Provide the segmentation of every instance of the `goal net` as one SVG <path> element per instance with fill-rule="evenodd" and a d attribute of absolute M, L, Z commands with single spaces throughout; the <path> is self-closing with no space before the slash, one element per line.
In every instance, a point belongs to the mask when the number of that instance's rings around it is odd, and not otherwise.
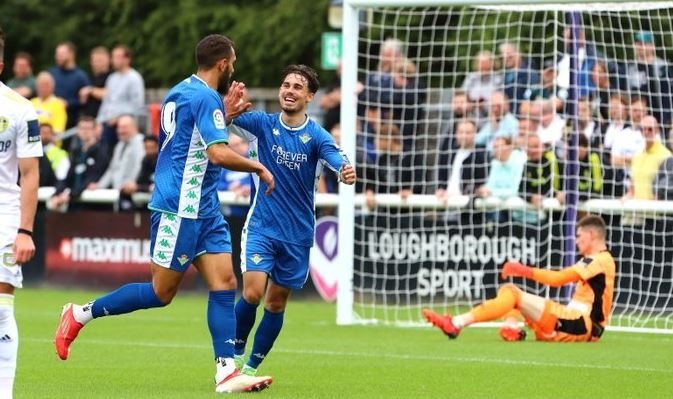
<path fill-rule="evenodd" d="M 587 212 L 602 215 L 609 229 L 608 244 L 618 264 L 611 328 L 673 332 L 673 202 L 673 179 L 666 172 L 666 160 L 670 155 L 673 95 L 673 2 L 551 3 L 543 1 L 483 2 L 438 1 L 412 2 L 349 0 L 344 2 L 343 93 L 357 93 L 357 98 L 343 95 L 342 128 L 342 144 L 358 166 L 359 181 L 354 191 L 342 190 L 340 198 L 340 249 L 345 272 L 339 282 L 338 323 L 372 322 L 399 325 L 422 325 L 422 308 L 455 314 L 494 296 L 504 281 L 498 277 L 502 264 L 508 259 L 555 270 L 578 261 L 574 240 L 576 220 Z M 552 288 L 518 279 L 514 282 L 533 293 L 565 303 L 572 296 L 572 287 Z"/>

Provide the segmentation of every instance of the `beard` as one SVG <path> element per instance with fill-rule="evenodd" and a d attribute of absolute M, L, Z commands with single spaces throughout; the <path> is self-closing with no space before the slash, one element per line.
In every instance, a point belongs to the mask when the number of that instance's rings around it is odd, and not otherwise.
<path fill-rule="evenodd" d="M 226 95 L 230 86 L 230 82 L 232 74 L 231 75 L 231 70 L 228 68 L 219 76 L 218 81 L 217 91 L 223 96 L 227 96 Z"/>

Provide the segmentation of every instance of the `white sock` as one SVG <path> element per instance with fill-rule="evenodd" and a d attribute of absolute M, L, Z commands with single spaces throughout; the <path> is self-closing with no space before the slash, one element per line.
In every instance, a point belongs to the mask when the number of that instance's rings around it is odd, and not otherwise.
<path fill-rule="evenodd" d="M 462 329 L 464 326 L 465 328 L 465 321 L 463 316 L 461 315 L 459 315 L 452 318 L 452 322 L 455 327 L 459 329 Z"/>
<path fill-rule="evenodd" d="M 83 305 L 79 305 L 73 304 L 73 316 L 75 320 L 82 324 L 86 324 L 93 319 L 92 310 L 93 301 Z"/>
<path fill-rule="evenodd" d="M 237 370 L 235 364 L 234 358 L 217 358 L 216 361 L 216 374 L 215 378 L 217 383 L 218 383 Z"/>
<path fill-rule="evenodd" d="M 17 354 L 19 341 L 18 330 L 14 313 L 14 296 L 9 294 L 0 294 L 0 398 L 6 398 L 11 399 L 13 394 L 13 387 L 15 375 Z"/>

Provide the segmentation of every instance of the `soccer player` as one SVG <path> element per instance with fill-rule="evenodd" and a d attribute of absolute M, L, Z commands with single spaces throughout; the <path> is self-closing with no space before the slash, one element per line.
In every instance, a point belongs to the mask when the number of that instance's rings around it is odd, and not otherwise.
<path fill-rule="evenodd" d="M 19 338 L 14 311 L 14 290 L 22 287 L 22 272 L 21 265 L 29 261 L 35 253 L 35 246 L 32 239 L 32 231 L 37 205 L 37 195 L 39 183 L 39 158 L 43 154 L 36 112 L 29 101 L 0 82 L 0 398 L 12 398 Z M 5 37 L 0 27 L 0 74 L 4 67 L 3 60 Z"/>
<path fill-rule="evenodd" d="M 234 362 L 235 315 L 234 308 L 236 281 L 232 266 L 229 228 L 220 211 L 216 188 L 221 166 L 234 170 L 252 172 L 266 187 L 265 194 L 269 195 L 274 187 L 274 177 L 260 162 L 243 158 L 228 147 L 223 104 L 221 94 L 226 93 L 236 58 L 233 43 L 223 35 L 209 35 L 202 39 L 196 47 L 197 72 L 172 88 L 164 99 L 161 116 L 160 150 L 155 175 L 155 188 L 149 206 L 151 213 L 151 260 L 152 282 L 130 284 L 84 305 L 65 304 L 54 342 L 58 355 L 63 361 L 68 357 L 71 344 L 85 324 L 96 318 L 127 313 L 142 309 L 167 306 L 176 294 L 184 273 L 191 264 L 201 273 L 209 289 L 207 319 L 215 354 L 216 372 L 216 392 L 231 392 L 254 391 L 266 388 L 273 380 L 269 377 L 252 377 L 239 373 Z"/>
<path fill-rule="evenodd" d="M 500 288 L 496 297 L 487 301 L 468 312 L 454 317 L 449 315 L 441 316 L 427 309 L 422 310 L 427 321 L 440 329 L 450 338 L 456 338 L 462 329 L 474 323 L 490 321 L 509 316 L 500 331 L 501 337 L 508 341 L 517 341 L 525 338 L 525 331 L 520 329 L 513 311 L 518 311 L 525 319 L 527 324 L 533 329 L 538 340 L 560 342 L 590 342 L 599 340 L 609 319 L 613 298 L 615 275 L 615 262 L 606 245 L 606 226 L 601 217 L 594 215 L 586 215 L 577 224 L 576 245 L 583 258 L 574 265 L 557 271 L 530 267 L 517 262 L 506 262 L 501 273 L 502 277 L 524 277 L 554 287 L 559 287 L 569 283 L 576 283 L 573 297 L 566 306 L 551 300 L 525 292 L 512 284 L 506 284 Z"/>
<path fill-rule="evenodd" d="M 319 87 L 317 72 L 305 65 L 290 65 L 282 73 L 278 97 L 282 113 L 247 112 L 234 119 L 232 132 L 244 135 L 249 142 L 251 158 L 258 158 L 280 182 L 273 196 L 260 196 L 266 185 L 253 175 L 256 192 L 242 232 L 241 267 L 243 274 L 243 293 L 236 305 L 237 328 L 235 349 L 237 362 L 244 374 L 255 375 L 257 368 L 270 351 L 282 327 L 285 309 L 291 291 L 301 289 L 308 278 L 310 249 L 314 241 L 315 212 L 314 199 L 318 178 L 324 165 L 338 173 L 339 180 L 348 185 L 355 184 L 356 176 L 354 168 L 337 146 L 329 133 L 307 115 L 307 107 Z M 256 310 L 263 297 L 265 303 L 263 316 L 255 335 L 251 356 L 243 367 L 244 353 L 248 336 L 255 323 Z M 247 106 L 241 98 L 238 83 L 234 82 L 229 98 L 225 101 L 227 108 L 232 104 Z"/>

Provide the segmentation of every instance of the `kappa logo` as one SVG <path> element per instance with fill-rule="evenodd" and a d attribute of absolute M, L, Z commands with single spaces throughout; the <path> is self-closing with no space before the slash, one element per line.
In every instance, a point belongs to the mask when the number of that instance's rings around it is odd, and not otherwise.
<path fill-rule="evenodd" d="M 305 144 L 311 140 L 313 138 L 307 133 L 305 133 L 300 136 L 299 137 L 301 141 Z"/>
<path fill-rule="evenodd" d="M 273 135 L 278 136 L 280 136 L 280 132 L 279 129 L 275 128 L 273 129 L 272 130 Z"/>
<path fill-rule="evenodd" d="M 177 258 L 177 259 L 180 264 L 183 265 L 189 260 L 189 257 L 185 254 L 182 255 Z"/>
<path fill-rule="evenodd" d="M 255 254 L 250 257 L 250 258 L 255 264 L 259 264 L 263 259 L 261 255 L 257 254 Z"/>

